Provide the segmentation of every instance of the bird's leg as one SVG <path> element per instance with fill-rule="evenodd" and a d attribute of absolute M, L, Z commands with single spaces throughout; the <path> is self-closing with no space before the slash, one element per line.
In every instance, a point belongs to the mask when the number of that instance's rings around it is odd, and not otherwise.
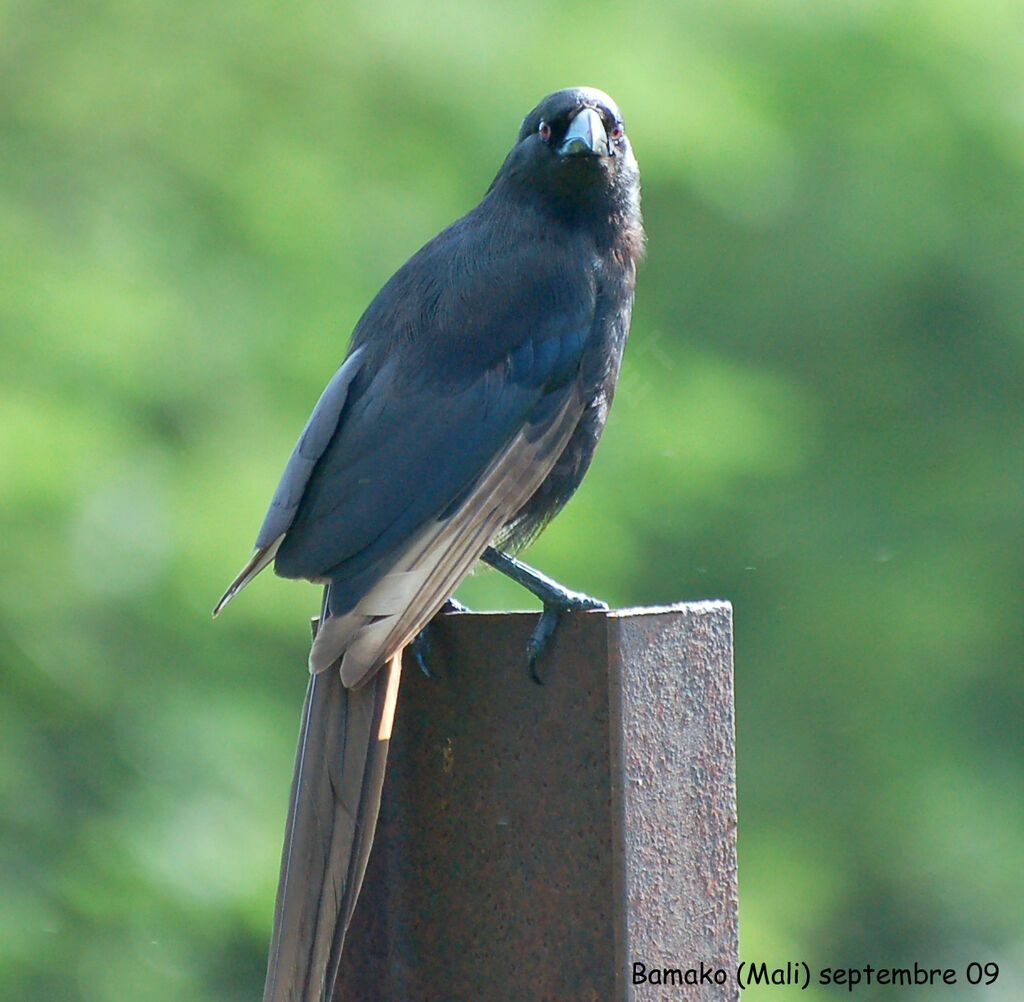
<path fill-rule="evenodd" d="M 429 664 L 431 652 L 431 645 L 428 632 L 434 620 L 430 621 L 409 644 L 409 648 L 420 670 L 427 677 L 433 679 L 439 678 L 430 668 Z M 468 607 L 451 596 L 436 615 L 441 615 L 452 612 L 464 612 L 469 611 Z"/>
<path fill-rule="evenodd" d="M 521 561 L 489 545 L 482 555 L 482 560 L 531 592 L 543 602 L 543 611 L 536 627 L 527 645 L 527 653 L 531 676 L 539 683 L 544 683 L 537 671 L 537 663 L 547 646 L 562 613 L 582 609 L 608 609 L 607 603 L 582 593 L 569 590 L 544 574 Z"/>

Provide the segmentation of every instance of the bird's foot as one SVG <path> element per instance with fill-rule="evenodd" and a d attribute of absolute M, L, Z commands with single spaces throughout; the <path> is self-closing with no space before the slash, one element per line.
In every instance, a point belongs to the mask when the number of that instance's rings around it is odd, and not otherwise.
<path fill-rule="evenodd" d="M 409 649 L 420 671 L 428 678 L 435 680 L 441 678 L 430 667 L 432 647 L 429 634 L 433 619 L 417 635 L 409 644 Z M 464 612 L 469 611 L 468 607 L 457 600 L 450 597 L 436 615 L 442 615 L 453 612 Z"/>
<path fill-rule="evenodd" d="M 584 594 L 565 590 L 565 601 L 553 602 L 545 602 L 543 609 L 536 626 L 527 644 L 526 652 L 530 674 L 534 681 L 540 684 L 545 684 L 545 679 L 538 666 L 557 627 L 563 613 L 578 610 L 608 609 L 608 604 Z"/>
<path fill-rule="evenodd" d="M 482 557 L 485 562 L 518 583 L 540 599 L 543 604 L 543 611 L 527 645 L 527 657 L 531 677 L 541 685 L 545 681 L 538 671 L 538 663 L 545 651 L 563 613 L 578 610 L 609 609 L 607 604 L 583 593 L 570 590 L 528 565 L 492 547 L 488 547 Z"/>

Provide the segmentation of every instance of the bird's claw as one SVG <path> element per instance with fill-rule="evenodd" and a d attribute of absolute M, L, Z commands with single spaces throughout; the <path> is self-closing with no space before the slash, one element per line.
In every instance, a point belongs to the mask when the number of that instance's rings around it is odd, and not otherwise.
<path fill-rule="evenodd" d="M 439 677 L 431 669 L 429 665 L 431 650 L 429 635 L 430 624 L 428 623 L 409 644 L 408 648 L 421 672 L 428 679 L 435 680 Z"/>
<path fill-rule="evenodd" d="M 530 677 L 538 684 L 545 684 L 545 680 L 538 670 L 538 662 L 548 646 L 549 641 L 557 626 L 561 615 L 561 610 L 554 607 L 546 606 L 539 617 L 537 624 L 527 643 L 526 651 Z"/>
<path fill-rule="evenodd" d="M 435 681 L 441 677 L 430 668 L 430 663 L 432 648 L 429 633 L 433 620 L 423 628 L 409 644 L 408 647 L 416 663 L 423 675 Z M 436 615 L 442 615 L 454 612 L 465 612 L 470 611 L 468 607 L 451 596 Z"/>
<path fill-rule="evenodd" d="M 563 613 L 578 610 L 608 610 L 607 603 L 582 593 L 566 590 L 563 597 L 557 602 L 544 602 L 543 610 L 527 644 L 526 650 L 530 676 L 538 684 L 545 684 L 545 679 L 538 669 L 538 663 L 546 651 Z"/>

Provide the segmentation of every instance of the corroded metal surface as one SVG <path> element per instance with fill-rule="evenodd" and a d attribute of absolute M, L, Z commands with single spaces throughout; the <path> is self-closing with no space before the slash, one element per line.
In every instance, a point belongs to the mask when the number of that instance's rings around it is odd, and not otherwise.
<path fill-rule="evenodd" d="M 610 681 L 613 697 L 613 758 L 621 762 L 621 788 L 613 799 L 621 805 L 615 845 L 625 888 L 625 933 L 620 965 L 625 981 L 615 998 L 629 998 L 634 963 L 642 962 L 648 972 L 691 972 L 696 985 L 642 984 L 633 988 L 637 999 L 729 1000 L 739 996 L 735 980 L 737 953 L 736 819 L 731 607 L 722 601 L 677 606 L 670 611 L 628 610 L 609 614 Z M 724 984 L 708 983 L 707 974 L 723 971 Z"/>
<path fill-rule="evenodd" d="M 728 988 L 631 986 L 632 964 L 680 970 L 718 963 L 736 970 L 735 812 L 730 609 L 726 603 L 699 603 L 666 609 L 579 613 L 564 617 L 546 660 L 543 687 L 530 680 L 523 655 L 536 614 L 459 614 L 443 617 L 432 630 L 434 679 L 406 664 L 374 852 L 346 946 L 336 999 L 347 1002 L 539 1000 L 704 999 L 732 998 Z"/>

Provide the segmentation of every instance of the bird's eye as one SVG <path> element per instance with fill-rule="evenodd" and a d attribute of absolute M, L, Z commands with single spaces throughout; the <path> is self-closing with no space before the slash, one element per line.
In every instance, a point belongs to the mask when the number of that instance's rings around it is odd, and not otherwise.
<path fill-rule="evenodd" d="M 538 130 L 542 139 L 546 141 L 551 137 L 551 126 L 545 121 L 541 121 Z"/>
<path fill-rule="evenodd" d="M 610 137 L 614 140 L 620 139 L 623 135 L 624 130 L 622 124 L 618 122 L 616 122 L 610 132 Z"/>

